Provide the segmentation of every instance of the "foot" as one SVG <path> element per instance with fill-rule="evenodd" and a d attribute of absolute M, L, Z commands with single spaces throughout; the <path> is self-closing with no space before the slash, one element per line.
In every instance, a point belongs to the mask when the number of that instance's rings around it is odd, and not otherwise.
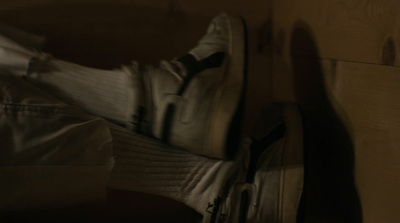
<path fill-rule="evenodd" d="M 282 123 L 276 126 L 268 135 L 268 136 L 253 142 L 252 150 L 252 154 L 256 154 L 257 159 L 252 160 L 255 165 L 255 171 L 247 175 L 247 180 L 255 186 L 256 190 L 251 192 L 249 197 L 250 199 L 247 215 L 247 222 L 296 222 L 296 219 L 303 186 L 303 131 L 301 114 L 297 106 L 292 104 L 287 104 L 281 106 L 281 117 Z"/>
<path fill-rule="evenodd" d="M 238 112 L 244 91 L 246 60 L 246 49 L 245 26 L 243 20 L 237 16 L 223 14 L 213 19 L 204 37 L 199 41 L 198 45 L 187 54 L 171 62 L 162 61 L 159 68 L 150 67 L 145 70 L 144 77 L 147 117 L 151 127 L 149 131 L 155 137 L 163 140 L 172 145 L 183 148 L 195 153 L 218 158 L 225 158 L 231 153 L 226 149 L 228 144 L 235 144 L 234 140 L 241 137 L 230 138 L 234 124 L 231 123 L 240 116 Z"/>
<path fill-rule="evenodd" d="M 298 108 L 294 105 L 288 104 L 273 106 L 264 110 L 259 120 L 258 127 L 253 134 L 251 142 L 244 144 L 240 150 L 242 158 L 248 164 L 243 167 L 247 171 L 238 171 L 234 178 L 230 180 L 230 189 L 226 196 L 221 198 L 219 210 L 212 213 L 216 219 L 223 219 L 223 222 L 275 222 L 279 223 L 288 222 L 296 222 L 297 215 L 303 184 L 303 147 L 302 120 Z M 239 156 L 237 160 L 241 160 Z"/>

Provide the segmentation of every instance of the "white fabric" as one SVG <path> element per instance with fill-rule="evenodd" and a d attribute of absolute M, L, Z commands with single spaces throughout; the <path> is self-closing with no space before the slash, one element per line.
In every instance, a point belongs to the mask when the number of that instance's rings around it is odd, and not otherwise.
<path fill-rule="evenodd" d="M 105 189 L 113 164 L 111 137 L 105 121 L 97 117 L 87 115 L 76 109 L 63 103 L 25 82 L 21 78 L 0 73 L 0 181 L 0 210 L 14 210 L 58 207 L 73 204 L 98 202 L 105 201 Z"/>
<path fill-rule="evenodd" d="M 157 140 L 151 140 L 147 137 L 132 133 L 118 126 L 110 125 L 110 131 L 114 141 L 113 145 L 116 163 L 111 176 L 109 184 L 109 188 L 143 192 L 161 195 L 167 197 L 180 201 L 193 208 L 203 215 L 203 222 L 210 222 L 211 217 L 221 215 L 219 207 L 225 204 L 224 214 L 229 214 L 230 208 L 224 203 L 231 186 L 244 178 L 247 165 L 245 161 L 248 157 L 244 156 L 238 156 L 238 160 L 228 161 L 213 159 L 197 155 L 168 146 Z M 215 200 L 220 200 L 222 204 L 216 205 Z"/>
<path fill-rule="evenodd" d="M 69 104 L 79 106 L 87 112 L 96 115 L 101 116 L 124 125 L 128 117 L 128 107 L 130 102 L 128 100 L 129 75 L 121 70 L 105 70 L 90 68 L 64 61 L 53 58 L 51 58 L 44 62 L 44 71 L 36 71 L 28 75 L 28 80 L 39 86 L 44 90 L 51 93 L 52 95 Z"/>

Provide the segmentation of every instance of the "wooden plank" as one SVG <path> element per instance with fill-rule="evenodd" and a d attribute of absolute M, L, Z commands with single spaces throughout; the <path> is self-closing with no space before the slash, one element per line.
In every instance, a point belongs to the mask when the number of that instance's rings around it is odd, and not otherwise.
<path fill-rule="evenodd" d="M 307 222 L 332 222 L 332 216 L 344 216 L 345 209 L 339 208 L 355 201 L 351 201 L 351 183 L 352 165 L 354 165 L 354 182 L 361 202 L 363 223 L 379 223 L 400 222 L 400 215 L 398 205 L 400 201 L 400 106 L 400 67 L 317 59 L 298 59 L 276 56 L 273 82 L 274 90 L 274 101 L 294 101 L 300 103 L 305 117 L 306 132 L 308 131 L 307 145 L 313 148 L 308 148 L 308 162 L 305 167 L 318 169 L 308 171 L 309 179 L 305 189 L 309 188 L 308 195 L 308 204 L 306 216 Z M 328 160 L 323 166 L 318 160 Z M 318 196 L 324 198 L 319 201 Z M 302 66 L 295 65 L 297 62 Z"/>
<path fill-rule="evenodd" d="M 309 150 L 307 167 L 323 169 L 308 171 L 308 187 L 306 184 L 306 222 L 344 222 L 346 209 L 351 210 L 346 214 L 353 214 L 353 218 L 347 218 L 348 222 L 362 221 L 354 214 L 357 210 L 351 209 L 358 200 L 347 200 L 351 195 L 351 187 L 341 186 L 334 181 L 346 182 L 337 172 L 351 171 L 352 160 L 354 161 L 355 184 L 359 194 L 364 222 L 400 222 L 400 215 L 397 207 L 400 200 L 398 189 L 400 185 L 400 152 L 399 148 L 400 124 L 398 116 L 400 109 L 400 80 L 399 59 L 396 55 L 399 47 L 399 14 L 400 2 L 391 0 L 377 1 L 356 0 L 352 1 L 283 0 L 274 2 L 274 56 L 273 89 L 275 101 L 296 101 L 302 105 L 308 137 Z M 340 160 L 340 153 L 349 158 Z M 324 165 L 317 160 L 326 160 Z M 350 183 L 351 172 L 347 180 Z M 347 167 L 341 163 L 348 162 Z M 338 151 L 332 152 L 336 146 Z M 395 66 L 381 66 L 383 64 Z M 323 175 L 329 175 L 330 179 Z"/>
<path fill-rule="evenodd" d="M 275 48 L 277 55 L 291 55 L 290 48 L 290 43 L 293 30 L 297 27 L 306 25 L 314 35 L 319 48 L 320 57 L 326 59 L 334 59 L 346 61 L 361 62 L 377 64 L 400 65 L 400 60 L 398 55 L 400 44 L 400 1 L 396 0 L 353 0 L 349 1 L 339 0 L 326 1 L 314 0 L 275 0 L 273 9 Z M 302 52 L 299 56 L 307 56 L 307 52 Z"/>
<path fill-rule="evenodd" d="M 337 100 L 347 115 L 354 132 L 355 152 L 356 161 L 355 172 L 357 187 L 361 198 L 365 223 L 369 223 L 380 222 L 384 223 L 395 222 L 400 222 L 399 204 L 400 202 L 400 139 L 400 68 L 356 63 L 337 62 L 335 71 L 331 79 L 327 81 L 328 90 L 332 92 L 333 99 Z"/>

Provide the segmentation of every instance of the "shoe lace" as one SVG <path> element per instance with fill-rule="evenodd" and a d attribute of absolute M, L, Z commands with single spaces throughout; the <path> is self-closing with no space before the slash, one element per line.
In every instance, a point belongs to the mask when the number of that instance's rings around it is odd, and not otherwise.
<path fill-rule="evenodd" d="M 187 76 L 187 72 L 185 67 L 182 63 L 175 59 L 173 59 L 173 60 L 169 62 L 165 60 L 162 60 L 160 63 L 160 67 L 170 72 L 179 82 L 183 82 L 186 76 Z"/>

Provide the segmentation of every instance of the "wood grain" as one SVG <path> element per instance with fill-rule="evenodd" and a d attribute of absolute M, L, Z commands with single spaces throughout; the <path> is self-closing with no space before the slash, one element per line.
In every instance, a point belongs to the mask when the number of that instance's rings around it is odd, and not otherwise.
<path fill-rule="evenodd" d="M 351 222 L 362 221 L 366 223 L 383 222 L 399 222 L 400 218 L 397 205 L 400 201 L 400 149 L 400 122 L 399 118 L 400 106 L 400 61 L 398 56 L 400 43 L 399 34 L 400 2 L 393 0 L 374 1 L 370 0 L 357 0 L 351 1 L 283 0 L 274 2 L 273 15 L 274 38 L 273 97 L 275 101 L 289 101 L 298 102 L 303 109 L 308 137 L 308 164 L 308 176 L 306 183 L 305 222 Z M 362 217 L 358 218 L 354 214 L 358 209 L 346 213 L 346 209 L 351 209 L 357 202 L 351 203 L 351 186 L 340 186 L 334 180 L 352 183 L 352 178 L 360 200 Z M 346 173 L 354 171 L 354 175 L 343 179 L 336 172 Z M 339 159 L 341 153 L 348 157 L 347 161 Z M 342 196 L 336 191 L 342 191 L 349 196 Z M 327 196 L 329 188 L 334 196 Z M 340 152 L 331 152 L 335 149 L 335 144 Z M 321 159 L 325 160 L 325 164 L 317 162 Z M 323 172 L 327 175 L 331 175 L 331 179 L 325 177 Z M 309 170 L 316 167 L 322 170 Z M 348 162 L 347 166 L 341 164 Z"/>
<path fill-rule="evenodd" d="M 311 193 L 329 188 L 321 184 L 324 180 L 323 175 L 329 175 L 331 179 L 324 179 L 332 185 L 329 192 L 321 192 L 334 194 L 342 190 L 346 191 L 351 190 L 335 184 L 336 179 L 346 185 L 341 177 L 332 173 L 341 173 L 343 161 L 337 157 L 341 154 L 353 160 L 354 169 L 349 168 L 341 174 L 354 172 L 354 182 L 361 203 L 363 223 L 370 223 L 378 222 L 387 223 L 400 221 L 400 215 L 398 211 L 398 204 L 400 200 L 400 149 L 400 67 L 317 59 L 298 59 L 303 64 L 308 64 L 312 67 L 319 66 L 324 82 L 319 84 L 323 85 L 324 92 L 317 92 L 313 89 L 308 89 L 313 94 L 326 94 L 326 100 L 330 105 L 319 102 L 310 107 L 308 102 L 302 102 L 297 94 L 295 77 L 296 73 L 291 63 L 285 63 L 283 57 L 276 56 L 274 64 L 282 68 L 275 68 L 274 86 L 280 86 L 274 88 L 274 99 L 278 101 L 293 101 L 302 104 L 306 122 L 319 133 L 309 130 L 313 136 L 308 145 L 312 144 L 315 148 L 308 149 L 315 153 L 310 155 L 308 163 L 309 167 L 322 169 L 324 173 L 312 170 L 311 184 L 313 188 Z M 337 195 L 338 200 L 325 198 L 324 200 L 319 200 L 312 196 L 308 197 L 309 201 L 306 222 L 332 222 L 333 217 L 329 214 L 338 216 L 342 215 L 338 206 L 349 203 L 344 196 Z M 332 146 L 327 146 L 326 142 L 333 140 L 341 141 L 341 132 L 332 131 L 332 116 L 324 115 L 330 106 L 338 118 L 337 122 L 341 122 L 347 131 L 348 143 L 340 144 L 339 150 L 349 144 L 349 150 L 340 152 L 340 154 L 330 153 L 321 156 L 317 151 L 323 151 Z M 328 155 L 333 160 L 330 168 L 317 163 L 311 159 L 321 159 Z M 316 79 L 303 74 L 315 68 L 305 68 L 301 78 L 311 82 Z M 319 209 L 314 206 L 323 206 L 325 202 L 336 203 L 336 207 L 328 207 L 324 210 Z M 325 144 L 314 143 L 322 138 Z M 329 133 L 332 138 L 328 137 L 325 133 Z M 318 106 L 321 110 L 314 111 Z M 324 213 L 319 215 L 314 212 Z M 320 194 L 315 196 L 326 196 Z M 352 222 L 343 220 L 342 222 Z"/>
<path fill-rule="evenodd" d="M 303 22 L 309 25 L 316 36 L 320 53 L 320 57 L 326 59 L 334 59 L 346 61 L 393 65 L 400 66 L 399 54 L 400 42 L 400 2 L 396 0 L 354 0 L 350 1 L 342 0 L 327 1 L 311 0 L 281 0 L 274 2 L 273 14 L 274 23 L 275 49 L 277 54 L 282 55 L 289 55 L 290 46 L 282 38 L 289 38 L 294 27 L 299 22 Z M 297 56 L 308 56 L 305 53 Z"/>
<path fill-rule="evenodd" d="M 394 67 L 355 63 L 337 62 L 334 77 L 328 83 L 329 89 L 332 93 L 334 100 L 338 101 L 344 111 L 347 115 L 354 132 L 355 156 L 355 174 L 357 187 L 361 198 L 365 223 L 379 222 L 386 223 L 400 221 L 400 215 L 398 205 L 400 202 L 400 143 L 399 139 L 400 133 L 400 68 Z"/>

